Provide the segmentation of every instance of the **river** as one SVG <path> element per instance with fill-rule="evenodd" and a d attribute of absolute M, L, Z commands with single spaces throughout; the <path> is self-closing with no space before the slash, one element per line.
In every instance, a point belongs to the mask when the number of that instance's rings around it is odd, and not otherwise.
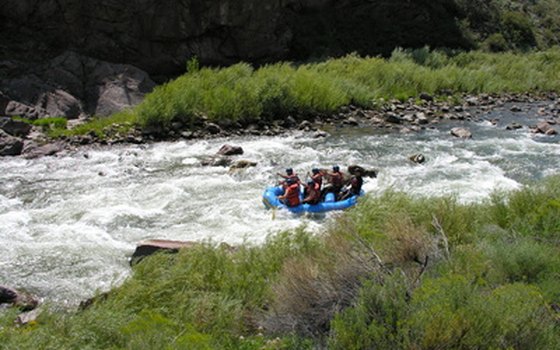
<path fill-rule="evenodd" d="M 302 175 L 314 167 L 344 166 L 355 164 L 380 170 L 378 178 L 366 180 L 364 188 L 372 196 L 392 188 L 418 196 L 456 195 L 463 202 L 480 202 L 496 190 L 514 190 L 528 182 L 558 173 L 560 162 L 560 136 L 534 135 L 527 127 L 507 132 L 504 127 L 515 120 L 524 125 L 536 124 L 535 115 L 542 102 L 523 106 L 524 112 L 512 113 L 507 105 L 482 117 L 479 123 L 447 122 L 436 128 L 410 134 L 378 131 L 366 128 L 332 129 L 328 138 L 314 139 L 310 134 L 298 133 L 276 137 L 245 137 L 199 141 L 164 142 L 144 145 L 122 145 L 96 149 L 84 148 L 67 155 L 29 160 L 9 157 L 0 159 L 0 284 L 27 290 L 49 303 L 70 306 L 119 284 L 131 273 L 128 260 L 138 241 L 153 238 L 179 240 L 258 244 L 271 234 L 303 224 L 313 231 L 318 232 L 335 213 L 319 219 L 279 212 L 274 216 L 262 206 L 261 197 L 264 187 L 278 181 L 276 174 L 289 166 Z M 228 168 L 199 166 L 201 159 L 216 152 L 225 143 L 241 146 L 246 152 L 238 158 L 259 162 L 257 166 L 234 174 L 228 173 Z M 472 129 L 473 139 L 464 141 L 448 134 L 451 127 L 462 125 Z M 408 156 L 421 152 L 428 159 L 422 166 L 409 162 Z M 488 120 L 501 119 L 496 126 Z"/>

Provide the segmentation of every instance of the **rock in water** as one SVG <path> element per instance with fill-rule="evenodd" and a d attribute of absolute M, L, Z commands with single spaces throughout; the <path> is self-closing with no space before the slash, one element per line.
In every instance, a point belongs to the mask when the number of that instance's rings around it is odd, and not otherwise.
<path fill-rule="evenodd" d="M 156 240 L 149 240 L 141 241 L 137 246 L 135 251 L 131 257 L 130 262 L 131 266 L 136 264 L 146 257 L 160 251 L 163 251 L 169 253 L 176 253 L 182 248 L 190 248 L 196 245 L 196 242 L 186 241 L 160 240 L 154 239 Z"/>

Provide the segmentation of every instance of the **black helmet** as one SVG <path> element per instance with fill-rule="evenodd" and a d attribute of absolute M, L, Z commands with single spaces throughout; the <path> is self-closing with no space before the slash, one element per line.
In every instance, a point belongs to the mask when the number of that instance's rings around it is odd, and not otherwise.
<path fill-rule="evenodd" d="M 314 174 L 319 173 L 319 169 L 317 168 L 313 168 L 312 171 Z"/>
<path fill-rule="evenodd" d="M 339 166 L 338 165 L 335 165 L 335 167 L 334 165 L 332 169 L 334 169 L 332 170 L 336 172 L 340 170 Z"/>
<path fill-rule="evenodd" d="M 286 171 L 287 174 L 292 174 L 293 173 L 293 169 L 291 168 L 287 168 Z"/>

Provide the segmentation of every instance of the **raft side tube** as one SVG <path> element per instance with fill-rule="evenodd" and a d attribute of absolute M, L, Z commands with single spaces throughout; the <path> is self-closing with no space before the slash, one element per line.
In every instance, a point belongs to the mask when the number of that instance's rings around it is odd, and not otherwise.
<path fill-rule="evenodd" d="M 277 198 L 284 193 L 283 187 L 275 187 L 268 187 L 263 194 L 263 202 L 267 208 L 283 208 L 287 209 L 291 212 L 296 213 L 310 212 L 311 213 L 319 213 L 337 210 L 343 210 L 354 206 L 357 202 L 357 196 L 353 196 L 341 201 L 334 201 L 334 193 L 329 193 L 327 194 L 324 201 L 320 203 L 312 205 L 308 204 L 303 204 L 293 207 L 288 207 Z"/>

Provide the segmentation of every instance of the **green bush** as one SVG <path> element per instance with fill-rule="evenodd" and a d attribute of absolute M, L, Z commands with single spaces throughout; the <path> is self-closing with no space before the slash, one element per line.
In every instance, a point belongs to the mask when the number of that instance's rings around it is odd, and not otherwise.
<path fill-rule="evenodd" d="M 485 50 L 491 52 L 502 52 L 506 51 L 510 48 L 509 47 L 508 43 L 504 37 L 501 33 L 495 33 L 491 35 L 483 42 L 482 46 Z"/>
<path fill-rule="evenodd" d="M 512 12 L 505 12 L 502 16 L 501 20 L 502 32 L 506 40 L 513 46 L 525 50 L 536 46 L 536 39 L 534 34 L 532 25 L 527 14 L 520 12 Z"/>

